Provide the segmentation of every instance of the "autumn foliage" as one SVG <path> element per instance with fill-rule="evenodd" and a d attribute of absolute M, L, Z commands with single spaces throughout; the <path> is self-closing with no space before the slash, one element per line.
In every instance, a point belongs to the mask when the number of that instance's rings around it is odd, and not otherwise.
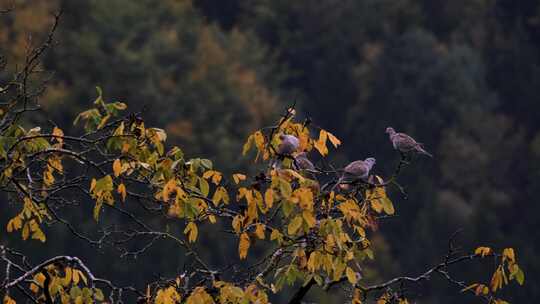
<path fill-rule="evenodd" d="M 328 164 L 329 155 L 342 144 L 337 136 L 308 120 L 299 119 L 294 108 L 286 109 L 273 125 L 254 131 L 237 151 L 253 162 L 250 172 L 236 172 L 230 176 L 220 171 L 211 160 L 185 155 L 181 148 L 167 145 L 167 134 L 162 128 L 145 125 L 144 113 L 129 113 L 126 102 L 106 101 L 100 88 L 91 108 L 80 113 L 74 120 L 75 127 L 50 124 L 28 127 L 24 117 L 31 114 L 39 103 L 27 90 L 31 83 L 43 84 L 32 71 L 39 68 L 40 48 L 29 53 L 28 66 L 10 82 L 0 85 L 0 96 L 3 100 L 0 116 L 0 186 L 3 194 L 19 209 L 5 225 L 8 233 L 19 234 L 23 240 L 40 242 L 47 247 L 48 225 L 62 225 L 77 237 L 93 245 L 121 248 L 124 256 L 142 255 L 158 238 L 174 242 L 192 262 L 173 278 L 148 278 L 146 286 L 119 286 L 108 279 L 97 277 L 80 258 L 68 256 L 57 256 L 30 266 L 20 251 L 2 246 L 0 256 L 5 266 L 5 277 L 0 287 L 5 304 L 22 303 L 24 298 L 46 303 L 113 303 L 134 298 L 141 303 L 269 303 L 272 295 L 292 290 L 289 303 L 300 303 L 311 287 L 327 291 L 339 285 L 345 290 L 344 297 L 353 303 L 409 303 L 414 296 L 407 295 L 401 287 L 439 275 L 457 288 L 455 292 L 469 293 L 493 304 L 508 303 L 499 297 L 502 288 L 514 281 L 523 285 L 524 277 L 513 248 L 497 250 L 481 246 L 464 255 L 454 251 L 451 246 L 441 263 L 420 271 L 417 277 L 402 276 L 375 283 L 365 279 L 364 266 L 378 255 L 370 240 L 384 220 L 398 213 L 401 207 L 387 194 L 392 187 L 400 194 L 403 189 L 398 182 L 400 172 L 409 165 L 412 171 L 417 158 L 396 153 L 396 166 L 393 172 L 370 175 L 367 180 L 357 179 L 335 186 L 343 172 L 339 167 Z M 222 226 L 233 235 L 238 253 L 237 272 L 214 268 L 203 260 L 193 245 L 206 236 L 200 232 L 204 226 Z M 106 220 L 110 210 L 129 218 L 133 226 L 104 226 L 99 239 L 90 238 L 62 216 L 64 207 L 80 203 L 93 205 L 92 217 L 97 225 Z M 474 260 L 479 262 L 487 259 L 495 263 L 494 274 L 486 273 L 485 282 L 465 282 L 450 275 L 449 269 Z M 159 220 L 181 222 L 181 232 L 158 228 L 142 220 L 141 213 Z M 324 160 L 313 170 L 299 169 L 296 158 L 300 151 Z M 278 153 L 282 134 L 294 135 L 299 141 L 298 150 L 291 154 Z M 128 249 L 123 245 L 139 240 L 145 244 L 138 250 Z M 264 249 L 264 254 L 252 254 L 255 244 Z"/>

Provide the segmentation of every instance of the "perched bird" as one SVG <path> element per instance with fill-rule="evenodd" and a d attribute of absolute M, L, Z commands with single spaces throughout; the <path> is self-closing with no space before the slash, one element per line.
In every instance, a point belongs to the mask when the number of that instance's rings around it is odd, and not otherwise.
<path fill-rule="evenodd" d="M 296 167 L 300 170 L 304 170 L 309 171 L 311 172 L 316 171 L 315 167 L 312 162 L 308 159 L 307 154 L 306 152 L 302 152 L 298 154 L 297 154 L 295 158 L 294 159 L 294 163 Z"/>
<path fill-rule="evenodd" d="M 283 155 L 290 155 L 294 153 L 299 147 L 299 139 L 296 137 L 292 135 L 282 134 L 281 133 L 279 137 L 281 141 L 281 142 L 278 147 L 277 152 L 278 154 Z"/>
<path fill-rule="evenodd" d="M 398 150 L 403 153 L 413 152 L 426 155 L 433 158 L 433 155 L 424 150 L 421 143 L 416 142 L 416 140 L 406 134 L 402 133 L 398 133 L 391 127 L 386 127 L 386 133 L 389 134 L 390 141 L 392 142 L 394 149 Z"/>
<path fill-rule="evenodd" d="M 370 157 L 363 160 L 357 160 L 352 162 L 345 167 L 343 171 L 344 171 L 343 175 L 338 179 L 337 183 L 333 186 L 332 191 L 344 181 L 354 181 L 360 179 L 367 180 L 370 172 L 376 162 L 375 158 Z"/>
<path fill-rule="evenodd" d="M 279 134 L 279 138 L 281 141 L 276 151 L 277 156 L 275 160 L 271 162 L 271 167 L 275 169 L 281 169 L 281 161 L 288 157 L 292 157 L 292 154 L 298 150 L 300 143 L 298 138 L 292 135 L 284 134 Z"/>

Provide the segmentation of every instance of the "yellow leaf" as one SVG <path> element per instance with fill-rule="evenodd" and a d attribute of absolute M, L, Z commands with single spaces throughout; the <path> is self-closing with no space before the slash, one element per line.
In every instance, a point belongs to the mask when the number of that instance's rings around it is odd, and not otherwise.
<path fill-rule="evenodd" d="M 93 191 L 97 183 L 96 179 L 94 177 L 91 182 L 90 189 L 91 193 Z"/>
<path fill-rule="evenodd" d="M 379 199 L 371 199 L 370 202 L 371 202 L 371 206 L 377 213 L 381 213 L 382 209 L 383 211 L 383 206 L 380 201 Z"/>
<path fill-rule="evenodd" d="M 212 201 L 215 206 L 217 206 L 218 205 L 220 201 L 222 201 L 226 204 L 228 204 L 230 200 L 227 190 L 223 187 L 221 187 L 221 186 L 217 188 L 212 198 Z"/>
<path fill-rule="evenodd" d="M 18 215 L 11 219 L 10 219 L 7 225 L 7 232 L 10 232 L 18 230 L 21 228 L 22 228 L 22 219 L 20 215 Z"/>
<path fill-rule="evenodd" d="M 80 279 L 79 274 L 80 272 L 74 269 L 72 272 L 72 280 L 74 285 L 77 285 L 79 283 Z"/>
<path fill-rule="evenodd" d="M 35 226 L 36 225 L 35 229 L 33 230 L 32 237 L 30 238 L 34 239 L 42 241 L 40 242 L 44 242 L 46 241 L 46 237 L 42 230 L 41 230 L 39 226 L 38 227 L 36 222 Z"/>
<path fill-rule="evenodd" d="M 391 215 L 393 215 L 395 212 L 392 202 L 386 197 L 384 198 L 382 198 L 381 201 L 383 208 L 386 214 Z"/>
<path fill-rule="evenodd" d="M 313 209 L 314 199 L 313 194 L 310 189 L 306 188 L 300 188 L 296 190 L 295 190 L 293 194 L 293 201 L 298 202 L 299 202 L 301 208 L 304 210 L 312 211 Z"/>
<path fill-rule="evenodd" d="M 203 177 L 205 179 L 207 179 L 211 177 L 216 173 L 218 172 L 211 170 L 207 170 L 209 171 L 204 172 Z"/>
<path fill-rule="evenodd" d="M 302 183 L 305 179 L 304 177 L 297 172 L 293 170 L 289 169 L 284 169 L 286 170 L 281 170 L 281 172 L 279 172 L 284 174 L 282 175 L 290 175 L 290 176 L 298 179 L 300 183 L 301 181 Z"/>
<path fill-rule="evenodd" d="M 302 221 L 302 217 L 298 216 L 297 216 L 289 223 L 288 228 L 288 234 L 291 235 L 295 235 L 296 233 L 302 225 L 303 219 Z"/>
<path fill-rule="evenodd" d="M 48 165 L 47 164 L 46 169 L 43 173 L 43 179 L 45 186 L 49 186 L 53 184 L 55 180 L 52 170 L 52 168 Z"/>
<path fill-rule="evenodd" d="M 257 202 L 254 198 L 253 194 L 253 190 L 248 190 L 245 192 L 245 196 L 247 203 L 247 212 L 246 210 L 247 217 L 250 223 L 251 222 L 258 218 L 257 206 Z"/>
<path fill-rule="evenodd" d="M 22 232 L 22 236 L 23 240 L 27 240 L 29 236 L 30 232 L 29 222 L 28 224 L 28 222 L 24 224 Z"/>
<path fill-rule="evenodd" d="M 261 152 L 264 150 L 265 146 L 265 139 L 263 134 L 259 131 L 258 131 L 254 133 L 254 138 L 255 144 L 258 150 Z"/>
<path fill-rule="evenodd" d="M 319 138 L 318 140 L 314 142 L 314 146 L 319 152 L 322 156 L 326 156 L 328 153 L 328 149 L 326 145 L 327 138 L 327 134 L 328 135 L 326 131 L 321 129 L 320 131 Z"/>
<path fill-rule="evenodd" d="M 219 172 L 215 171 L 214 175 L 212 177 L 212 183 L 215 183 L 213 184 L 218 185 L 220 182 L 222 178 L 222 174 Z"/>
<path fill-rule="evenodd" d="M 37 293 L 39 292 L 39 288 L 36 284 L 32 283 L 30 285 L 30 289 L 33 293 Z"/>
<path fill-rule="evenodd" d="M 193 222 L 189 222 L 185 229 L 184 230 L 184 234 L 187 234 L 189 242 L 195 242 L 197 238 L 198 233 L 198 229 L 196 224 Z"/>
<path fill-rule="evenodd" d="M 242 215 L 236 215 L 233 219 L 232 224 L 233 228 L 236 233 L 240 233 L 241 229 L 242 229 L 242 225 L 244 218 Z"/>
<path fill-rule="evenodd" d="M 309 228 L 311 228 L 315 226 L 316 222 L 316 220 L 314 216 L 311 211 L 305 210 L 302 212 L 302 216 L 305 221 L 307 224 Z"/>
<path fill-rule="evenodd" d="M 246 179 L 246 175 L 238 173 L 234 174 L 233 173 L 233 178 L 235 182 L 235 184 L 239 184 L 241 182 L 239 181 L 244 181 Z"/>
<path fill-rule="evenodd" d="M 170 197 L 170 194 L 175 191 L 176 191 L 177 187 L 177 183 L 175 179 L 173 178 L 167 182 L 163 188 L 162 193 L 163 200 L 164 202 L 168 202 Z"/>
<path fill-rule="evenodd" d="M 247 253 L 250 246 L 250 240 L 248 234 L 244 232 L 240 235 L 239 250 L 238 248 L 239 252 L 240 259 L 244 259 L 247 257 Z"/>
<path fill-rule="evenodd" d="M 327 131 L 328 138 L 334 147 L 337 148 L 341 143 L 341 141 L 332 134 L 328 132 Z"/>
<path fill-rule="evenodd" d="M 180 303 L 181 297 L 180 295 L 173 286 L 170 286 L 169 288 L 163 289 L 158 290 L 154 302 L 156 304 L 169 304 Z"/>
<path fill-rule="evenodd" d="M 108 113 L 107 115 L 103 117 L 101 121 L 97 127 L 98 130 L 104 127 L 107 122 L 111 117 L 110 113 L 109 115 Z"/>
<path fill-rule="evenodd" d="M 503 257 L 507 259 L 510 263 L 515 263 L 516 259 L 515 258 L 515 254 L 513 248 L 505 248 L 503 251 Z"/>
<path fill-rule="evenodd" d="M 496 292 L 500 287 L 502 284 L 502 275 L 500 269 L 501 268 L 498 268 L 493 275 L 491 280 L 490 285 L 492 292 Z"/>
<path fill-rule="evenodd" d="M 357 283 L 357 275 L 355 271 L 352 268 L 348 267 L 346 269 L 346 276 L 349 282 L 354 285 L 355 284 Z"/>
<path fill-rule="evenodd" d="M 63 173 L 63 166 L 59 157 L 50 157 L 47 161 L 49 166 L 51 167 L 50 170 L 52 173 L 53 169 L 59 172 L 59 173 Z"/>
<path fill-rule="evenodd" d="M 122 165 L 120 159 L 116 159 L 113 163 L 112 168 L 113 168 L 113 172 L 115 176 L 116 177 L 120 176 L 120 175 L 122 171 Z"/>
<path fill-rule="evenodd" d="M 260 223 L 258 223 L 257 225 L 256 223 L 255 234 L 259 239 L 265 239 L 265 225 Z"/>
<path fill-rule="evenodd" d="M 61 283 L 63 286 L 67 286 L 71 283 L 72 277 L 72 268 L 70 267 L 66 267 L 64 271 L 65 273 L 65 277 L 63 277 Z"/>
<path fill-rule="evenodd" d="M 472 289 L 478 286 L 480 284 L 476 283 L 473 283 L 475 284 L 472 284 L 468 286 L 467 287 L 462 289 L 461 292 L 464 292 Z"/>
<path fill-rule="evenodd" d="M 352 302 L 352 304 L 362 304 L 362 293 L 360 289 L 355 288 L 353 297 Z"/>
<path fill-rule="evenodd" d="M 99 220 L 99 216 L 103 202 L 98 200 L 95 205 L 94 208 L 93 212 L 93 216 L 96 222 Z"/>
<path fill-rule="evenodd" d="M 272 208 L 274 200 L 274 193 L 273 189 L 269 188 L 268 188 L 265 193 L 265 194 L 264 198 L 267 209 L 268 209 Z"/>
<path fill-rule="evenodd" d="M 313 272 L 317 271 L 320 266 L 320 257 L 319 259 L 320 253 L 317 251 L 313 251 L 310 255 L 310 256 L 307 263 L 308 270 L 311 272 Z"/>
<path fill-rule="evenodd" d="M 78 273 L 79 277 L 81 278 L 85 285 L 88 285 L 87 279 L 83 272 L 79 270 L 74 270 L 74 273 Z"/>
<path fill-rule="evenodd" d="M 279 243 L 282 239 L 283 235 L 276 229 L 272 229 L 272 231 L 270 237 L 271 240 L 278 240 Z"/>
<path fill-rule="evenodd" d="M 113 133 L 113 136 L 120 136 L 124 135 L 124 131 L 125 127 L 124 122 L 121 122 L 119 126 L 117 128 Z"/>
<path fill-rule="evenodd" d="M 121 195 L 122 201 L 122 202 L 126 202 L 125 201 L 127 194 L 125 185 L 122 183 L 118 186 L 117 191 L 117 193 Z"/>
<path fill-rule="evenodd" d="M 253 135 L 250 135 L 247 140 L 245 144 L 243 145 L 242 154 L 242 155 L 246 155 L 247 153 L 250 149 L 253 143 L 254 139 Z"/>
<path fill-rule="evenodd" d="M 476 248 L 474 253 L 476 254 L 474 255 L 481 255 L 481 257 L 484 257 L 490 254 L 491 252 L 491 248 L 487 247 L 479 246 L 481 247 Z"/>
<path fill-rule="evenodd" d="M 16 301 L 12 299 L 12 298 L 7 295 L 5 295 L 3 300 L 3 304 L 16 304 Z"/>

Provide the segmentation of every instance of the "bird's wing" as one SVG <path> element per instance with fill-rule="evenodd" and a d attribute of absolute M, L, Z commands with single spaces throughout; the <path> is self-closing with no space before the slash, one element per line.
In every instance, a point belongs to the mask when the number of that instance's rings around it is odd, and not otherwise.
<path fill-rule="evenodd" d="M 299 168 L 305 170 L 314 170 L 315 168 L 313 164 L 310 160 L 305 157 L 298 157 L 295 159 L 297 163 Z"/>
<path fill-rule="evenodd" d="M 295 137 L 290 135 L 286 135 L 284 139 L 281 142 L 278 147 L 278 152 L 281 154 L 291 154 L 297 150 L 299 146 L 299 140 Z"/>
<path fill-rule="evenodd" d="M 401 149 L 412 149 L 419 145 L 418 144 L 415 139 L 414 139 L 408 135 L 403 133 L 398 133 L 397 135 L 396 133 L 397 142 L 398 144 Z"/>
<path fill-rule="evenodd" d="M 344 168 L 344 172 L 348 174 L 356 177 L 363 176 L 366 172 L 366 166 L 363 160 L 358 160 L 352 162 Z"/>

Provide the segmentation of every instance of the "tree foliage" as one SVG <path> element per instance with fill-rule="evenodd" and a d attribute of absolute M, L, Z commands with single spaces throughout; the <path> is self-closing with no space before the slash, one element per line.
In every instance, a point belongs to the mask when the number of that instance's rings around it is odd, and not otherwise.
<path fill-rule="evenodd" d="M 143 256 L 159 240 L 165 239 L 177 245 L 177 249 L 188 256 L 187 264 L 172 277 L 147 278 L 145 287 L 123 286 L 95 275 L 85 262 L 75 256 L 59 255 L 35 264 L 30 263 L 23 252 L 4 246 L 0 247 L 0 256 L 5 266 L 3 282 L 0 286 L 4 303 L 18 303 L 25 297 L 34 302 L 57 303 L 115 303 L 136 296 L 141 303 L 268 303 L 271 295 L 281 293 L 287 285 L 296 289 L 288 302 L 299 303 L 314 285 L 327 292 L 339 285 L 344 287 L 346 297 L 353 303 L 407 303 L 412 297 L 405 292 L 405 286 L 439 275 L 460 290 L 485 299 L 487 303 L 508 303 L 499 298 L 499 290 L 514 280 L 523 285 L 524 277 L 513 248 L 496 251 L 483 245 L 466 255 L 456 252 L 452 238 L 447 253 L 442 262 L 415 276 L 400 276 L 376 284 L 365 279 L 365 266 L 378 255 L 371 241 L 373 233 L 400 209 L 387 194 L 388 188 L 396 188 L 404 194 L 398 180 L 400 174 L 411 162 L 409 155 L 402 155 L 391 174 L 371 174 L 367 180 L 355 179 L 341 183 L 342 171 L 329 164 L 313 169 L 300 169 L 296 159 L 300 151 L 325 158 L 342 144 L 338 137 L 308 120 L 298 119 L 294 108 L 288 108 L 275 124 L 256 131 L 248 136 L 242 150 L 244 156 L 253 158 L 256 173 L 237 172 L 230 176 L 222 172 L 209 159 L 186 156 L 180 147 L 167 145 L 167 134 L 163 129 L 146 125 L 143 113 L 127 112 L 127 103 L 105 100 L 100 87 L 91 108 L 78 114 L 72 123 L 79 128 L 62 127 L 52 123 L 28 127 L 25 117 L 41 110 L 38 95 L 46 88 L 39 60 L 50 46 L 61 14 L 57 14 L 51 29 L 44 42 L 28 51 L 23 69 L 1 84 L 2 103 L 0 127 L 0 184 L 3 195 L 19 210 L 6 224 L 7 232 L 20 234 L 22 239 L 47 244 L 49 226 L 60 225 L 81 240 L 99 248 L 108 246 L 118 249 L 122 256 Z M 238 260 L 231 265 L 213 266 L 207 263 L 194 245 L 207 236 L 200 232 L 204 226 L 225 226 L 237 246 Z M 464 283 L 451 275 L 450 269 L 461 263 L 488 258 L 496 267 L 490 281 Z M 84 212 L 83 204 L 92 204 L 92 211 L 87 214 L 99 228 L 99 238 L 93 238 L 64 216 L 66 207 L 75 206 Z M 295 136 L 300 143 L 293 154 L 279 153 L 283 134 Z M 167 229 L 166 221 L 179 222 L 183 228 L 179 230 Z M 113 211 L 128 219 L 114 224 Z M 141 214 L 148 214 L 154 220 L 147 222 Z M 256 247 L 263 254 L 253 254 Z"/>

